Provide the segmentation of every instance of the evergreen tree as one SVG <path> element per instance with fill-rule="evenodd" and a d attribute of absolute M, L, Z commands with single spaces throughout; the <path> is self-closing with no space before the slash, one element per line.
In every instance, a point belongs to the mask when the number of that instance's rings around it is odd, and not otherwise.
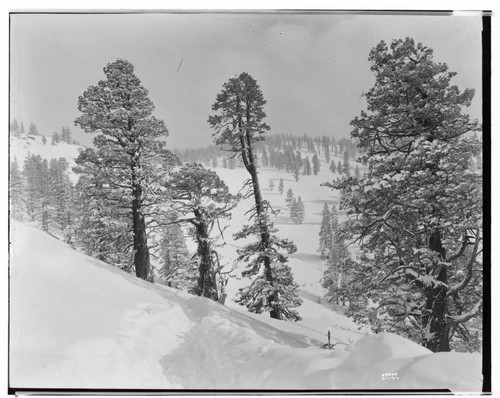
<path fill-rule="evenodd" d="M 290 216 L 291 220 L 295 223 L 299 223 L 297 221 L 297 215 L 298 209 L 297 205 L 297 201 L 293 196 L 292 201 L 290 207 Z"/>
<path fill-rule="evenodd" d="M 325 202 L 322 214 L 322 220 L 320 228 L 319 237 L 319 248 L 318 250 L 321 254 L 321 258 L 324 259 L 328 256 L 332 245 L 333 237 L 333 233 L 332 222 L 331 218 L 330 211 L 327 204 Z"/>
<path fill-rule="evenodd" d="M 343 165 L 342 165 L 341 161 L 338 161 L 337 168 L 337 172 L 340 174 L 342 174 L 344 171 Z"/>
<path fill-rule="evenodd" d="M 10 123 L 9 128 L 9 130 L 12 136 L 15 137 L 20 137 L 21 135 L 21 131 L 17 120 L 15 119 Z"/>
<path fill-rule="evenodd" d="M 312 163 L 313 173 L 315 175 L 317 175 L 320 169 L 320 165 L 319 158 L 318 159 L 317 153 L 315 153 L 312 159 Z"/>
<path fill-rule="evenodd" d="M 356 179 L 358 179 L 359 181 L 360 177 L 360 172 L 359 167 L 356 163 L 355 170 L 355 175 Z"/>
<path fill-rule="evenodd" d="M 349 156 L 347 148 L 345 149 L 343 156 L 343 170 L 344 174 L 348 177 L 350 177 L 350 171 Z"/>
<path fill-rule="evenodd" d="M 52 145 L 58 144 L 61 140 L 60 135 L 56 132 L 55 131 L 52 135 L 51 142 Z"/>
<path fill-rule="evenodd" d="M 339 225 L 337 209 L 335 204 L 333 204 L 331 209 L 330 216 L 332 228 L 333 233 L 336 234 L 339 230 Z"/>
<path fill-rule="evenodd" d="M 35 124 L 34 123 L 30 123 L 30 124 L 28 132 L 29 135 L 38 136 L 39 134 L 38 130 Z"/>
<path fill-rule="evenodd" d="M 94 142 L 97 156 L 96 165 L 105 168 L 109 177 L 108 185 L 113 195 L 118 194 L 114 207 L 129 207 L 133 239 L 134 261 L 136 276 L 143 279 L 150 279 L 150 257 L 147 236 L 145 213 L 148 203 L 148 184 L 154 180 L 152 168 L 148 161 L 160 153 L 166 143 L 161 139 L 168 134 L 164 122 L 152 116 L 154 105 L 148 97 L 148 93 L 134 73 L 134 66 L 126 60 L 118 60 L 107 65 L 104 69 L 106 79 L 101 81 L 95 86 L 90 86 L 78 100 L 78 109 L 83 114 L 74 121 L 87 133 L 97 133 Z M 86 170 L 80 167 L 79 171 L 86 175 Z"/>
<path fill-rule="evenodd" d="M 330 163 L 330 171 L 333 173 L 337 172 L 336 171 L 336 167 L 335 162 L 333 159 Z"/>
<path fill-rule="evenodd" d="M 75 187 L 73 207 L 74 220 L 71 232 L 76 245 L 86 254 L 113 265 L 128 272 L 132 271 L 133 263 L 133 239 L 129 209 L 123 206 L 117 206 L 116 203 L 122 203 L 122 195 L 126 194 L 126 190 L 116 191 L 110 183 L 112 171 L 102 165 L 95 148 L 86 148 L 76 159 L 77 166 L 73 170 L 81 175 Z"/>
<path fill-rule="evenodd" d="M 68 177 L 67 172 L 69 165 L 65 158 L 59 158 L 58 160 L 54 159 L 50 159 L 49 170 L 49 181 L 50 203 L 55 213 L 54 219 L 63 231 L 68 226 L 72 223 L 72 201 L 73 187 L 71 182 Z"/>
<path fill-rule="evenodd" d="M 300 196 L 299 196 L 297 200 L 297 204 L 296 219 L 298 224 L 302 224 L 304 220 L 305 214 L 305 207 L 303 202 Z"/>
<path fill-rule="evenodd" d="M 311 175 L 311 163 L 308 156 L 306 156 L 304 163 L 303 175 Z"/>
<path fill-rule="evenodd" d="M 287 192 L 287 195 L 285 200 L 287 207 L 291 208 L 294 200 L 294 196 L 293 192 L 291 188 L 289 188 Z"/>
<path fill-rule="evenodd" d="M 42 142 L 45 146 L 47 142 L 47 139 L 45 135 L 43 135 L 42 138 Z"/>
<path fill-rule="evenodd" d="M 270 179 L 269 184 L 269 190 L 272 191 L 274 190 L 275 185 L 274 180 Z"/>
<path fill-rule="evenodd" d="M 49 193 L 49 180 L 48 163 L 46 159 L 42 159 L 40 155 L 28 155 L 25 160 L 24 165 L 23 172 L 26 183 L 26 207 L 28 215 L 30 216 L 32 221 L 40 221 L 43 231 L 48 231 L 49 225 L 49 204 L 50 200 Z"/>
<path fill-rule="evenodd" d="M 24 137 L 25 133 L 25 130 L 23 122 L 21 122 L 20 132 L 22 136 L 23 135 Z"/>
<path fill-rule="evenodd" d="M 350 255 L 345 244 L 344 240 L 337 231 L 335 231 L 331 243 L 325 270 L 321 282 L 322 286 L 326 289 L 326 299 L 330 302 L 335 301 L 338 306 L 339 300 L 342 296 L 343 305 L 345 305 L 345 288 L 349 288 L 345 280 L 345 269 L 350 266 L 351 260 Z"/>
<path fill-rule="evenodd" d="M 278 190 L 281 196 L 283 194 L 284 190 L 284 184 L 283 179 L 280 179 Z"/>
<path fill-rule="evenodd" d="M 12 217 L 23 221 L 24 203 L 24 197 L 25 185 L 22 173 L 20 169 L 16 158 L 10 163 L 9 176 L 9 195 L 10 213 Z"/>
<path fill-rule="evenodd" d="M 471 103 L 474 93 L 470 88 L 463 91 L 449 84 L 454 74 L 445 64 L 433 62 L 433 50 L 408 38 L 393 41 L 391 45 L 381 42 L 370 53 L 371 70 L 375 73 L 375 84 L 365 95 L 369 110 L 353 120 L 352 138 L 359 140 L 360 161 L 368 170 L 366 178 L 353 182 L 345 180 L 337 186 L 342 190 L 342 202 L 352 221 L 346 226 L 345 233 L 361 245 L 362 254 L 350 271 L 352 278 L 346 293 L 350 295 L 350 314 L 358 320 L 372 323 L 373 329 L 395 331 L 415 340 L 433 351 L 450 351 L 452 339 L 464 339 L 469 321 L 482 316 L 481 279 L 482 203 L 481 174 L 469 168 L 473 158 L 480 147 L 469 135 L 478 128 L 478 124 L 461 111 Z"/>
<path fill-rule="evenodd" d="M 330 154 L 329 145 L 325 145 L 327 146 L 324 146 L 325 156 L 325 160 L 327 164 L 329 164 L 331 160 Z"/>
<path fill-rule="evenodd" d="M 264 139 L 269 127 L 263 120 L 266 116 L 263 106 L 266 102 L 256 81 L 248 73 L 242 73 L 225 83 L 212 108 L 215 114 L 209 117 L 209 123 L 214 130 L 216 144 L 240 156 L 245 168 L 251 177 L 247 184 L 253 193 L 255 204 L 250 213 L 250 225 L 245 225 L 241 231 L 234 236 L 238 239 L 256 236 L 258 241 L 250 244 L 239 251 L 238 261 L 248 262 L 247 269 L 243 272 L 243 276 L 254 276 L 254 282 L 248 287 L 240 290 L 237 302 L 247 307 L 249 311 L 259 313 L 269 310 L 271 318 L 300 320 L 298 313 L 291 309 L 300 305 L 301 301 L 297 294 L 298 287 L 293 281 L 293 277 L 287 263 L 288 259 L 284 252 L 294 252 L 296 248 L 293 243 L 285 239 L 278 238 L 269 214 L 271 210 L 268 203 L 262 197 L 255 158 L 255 143 Z"/>
<path fill-rule="evenodd" d="M 189 223 L 192 227 L 192 235 L 197 245 L 198 274 L 197 285 L 193 290 L 195 294 L 218 301 L 219 297 L 217 286 L 217 276 L 221 268 L 219 261 L 219 256 L 216 251 L 215 241 L 221 236 L 211 237 L 212 232 L 221 218 L 230 218 L 231 212 L 237 202 L 237 197 L 229 193 L 228 188 L 215 172 L 205 169 L 201 164 L 188 164 L 172 172 L 167 178 L 166 185 L 169 189 L 175 211 L 180 215 L 176 223 Z"/>
<path fill-rule="evenodd" d="M 178 289 L 191 289 L 196 285 L 197 271 L 192 265 L 182 229 L 178 224 L 172 223 L 164 227 L 160 244 L 160 255 L 161 267 L 159 271 L 160 277 L 166 282 L 168 286 L 174 287 Z"/>

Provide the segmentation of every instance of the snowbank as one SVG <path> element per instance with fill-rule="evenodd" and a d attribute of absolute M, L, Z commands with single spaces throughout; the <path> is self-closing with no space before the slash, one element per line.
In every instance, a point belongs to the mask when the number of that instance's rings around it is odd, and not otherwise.
<path fill-rule="evenodd" d="M 324 350 L 317 348 L 323 343 L 317 339 L 319 331 L 312 325 L 276 321 L 264 316 L 254 315 L 165 287 L 145 282 L 101 262 L 83 255 L 44 233 L 22 224 L 13 223 L 11 255 L 10 386 L 15 388 L 172 389 L 274 389 L 323 390 L 334 389 L 449 388 L 455 391 L 479 391 L 481 387 L 481 356 L 451 353 L 432 354 L 425 349 L 396 335 L 388 334 L 361 337 L 346 349 Z M 334 330 L 331 338 L 338 339 Z"/>

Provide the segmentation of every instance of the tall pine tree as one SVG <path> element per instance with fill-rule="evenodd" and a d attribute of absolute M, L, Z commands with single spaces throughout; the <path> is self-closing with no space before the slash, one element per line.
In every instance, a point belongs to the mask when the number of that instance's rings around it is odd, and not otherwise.
<path fill-rule="evenodd" d="M 264 106 L 266 102 L 256 81 L 249 74 L 244 72 L 226 82 L 211 109 L 216 113 L 209 117 L 209 123 L 215 131 L 214 135 L 216 144 L 239 155 L 245 168 L 250 175 L 250 179 L 247 184 L 253 195 L 255 203 L 250 213 L 250 225 L 245 225 L 240 233 L 235 234 L 236 238 L 246 238 L 253 235 L 259 240 L 240 250 L 238 259 L 248 263 L 244 276 L 254 276 L 254 282 L 248 287 L 240 290 L 238 302 L 253 312 L 269 311 L 272 318 L 281 319 L 300 319 L 298 313 L 291 309 L 300 305 L 301 301 L 297 294 L 298 286 L 294 283 L 290 268 L 287 264 L 287 252 L 295 251 L 296 247 L 289 240 L 278 238 L 275 234 L 276 230 L 270 219 L 270 208 L 268 202 L 263 199 L 258 176 L 255 153 L 255 143 L 264 139 L 269 127 L 263 120 L 266 116 Z"/>
<path fill-rule="evenodd" d="M 368 307 L 361 305 L 369 299 L 377 308 L 377 327 L 402 333 L 414 339 L 433 351 L 450 351 L 452 339 L 465 337 L 468 322 L 482 315 L 481 285 L 482 211 L 481 174 L 469 166 L 480 148 L 469 134 L 478 129 L 478 123 L 462 112 L 470 104 L 475 91 L 468 89 L 461 91 L 450 82 L 456 74 L 448 71 L 447 65 L 433 61 L 433 50 L 408 38 L 394 41 L 389 45 L 381 41 L 370 53 L 371 70 L 375 73 L 375 84 L 365 95 L 369 110 L 352 121 L 352 138 L 359 140 L 360 162 L 367 168 L 367 176 L 353 183 L 346 179 L 338 186 L 342 191 L 342 205 L 347 208 L 351 221 L 345 231 L 362 246 L 363 255 L 352 271 L 356 275 L 349 287 L 351 314 L 370 321 L 363 313 Z"/>
<path fill-rule="evenodd" d="M 149 163 L 150 159 L 160 154 L 166 142 L 162 140 L 168 133 L 164 123 L 152 116 L 154 105 L 148 97 L 148 92 L 134 73 L 134 67 L 129 61 L 118 60 L 107 65 L 104 70 L 107 79 L 99 81 L 96 86 L 90 86 L 78 100 L 78 109 L 83 114 L 74 121 L 87 133 L 99 134 L 93 139 L 96 150 L 96 162 L 107 171 L 109 179 L 106 183 L 111 191 L 120 193 L 114 206 L 129 209 L 131 230 L 133 237 L 134 264 L 136 276 L 143 279 L 150 279 L 150 256 L 147 240 L 146 219 L 148 186 L 152 178 L 153 169 Z M 79 168 L 80 172 L 86 175 L 86 169 Z"/>

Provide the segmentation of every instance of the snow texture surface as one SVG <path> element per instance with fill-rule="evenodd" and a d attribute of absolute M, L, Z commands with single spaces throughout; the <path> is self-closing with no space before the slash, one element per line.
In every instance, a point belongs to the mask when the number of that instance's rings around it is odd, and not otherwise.
<path fill-rule="evenodd" d="M 11 233 L 10 302 L 10 386 L 16 388 L 169 389 L 308 389 L 450 389 L 454 391 L 479 391 L 481 387 L 481 355 L 450 353 L 434 354 L 418 345 L 394 334 L 364 335 L 350 328 L 350 320 L 308 300 L 300 310 L 305 319 L 298 324 L 273 320 L 266 315 L 249 314 L 243 309 L 226 306 L 163 286 L 151 284 L 101 262 L 81 254 L 43 232 L 14 221 Z M 325 343 L 325 323 L 332 326 L 332 342 L 352 339 L 352 344 L 338 344 L 332 351 L 319 348 Z"/>

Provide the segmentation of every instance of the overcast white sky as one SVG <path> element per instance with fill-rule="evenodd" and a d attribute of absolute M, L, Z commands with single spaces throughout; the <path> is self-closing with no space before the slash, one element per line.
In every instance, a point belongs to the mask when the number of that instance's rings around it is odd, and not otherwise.
<path fill-rule="evenodd" d="M 349 122 L 366 106 L 361 94 L 372 86 L 374 80 L 367 60 L 369 51 L 381 40 L 410 37 L 434 49 L 434 60 L 447 63 L 451 70 L 459 73 L 453 82 L 462 89 L 467 87 L 476 89 L 476 98 L 469 111 L 473 117 L 481 119 L 481 16 L 378 15 L 254 13 L 248 14 L 15 14 L 11 15 L 11 117 L 23 121 L 26 129 L 32 120 L 42 134 L 50 135 L 67 124 L 82 143 L 92 141 L 72 123 L 78 115 L 77 99 L 89 85 L 94 85 L 104 77 L 102 67 L 120 57 L 135 64 L 135 70 L 156 106 L 155 115 L 164 120 L 170 132 L 168 139 L 170 148 L 209 145 L 212 141 L 207 119 L 213 103 L 223 84 L 233 75 L 246 71 L 257 80 L 267 101 L 266 110 L 272 132 L 347 137 L 350 132 Z"/>

